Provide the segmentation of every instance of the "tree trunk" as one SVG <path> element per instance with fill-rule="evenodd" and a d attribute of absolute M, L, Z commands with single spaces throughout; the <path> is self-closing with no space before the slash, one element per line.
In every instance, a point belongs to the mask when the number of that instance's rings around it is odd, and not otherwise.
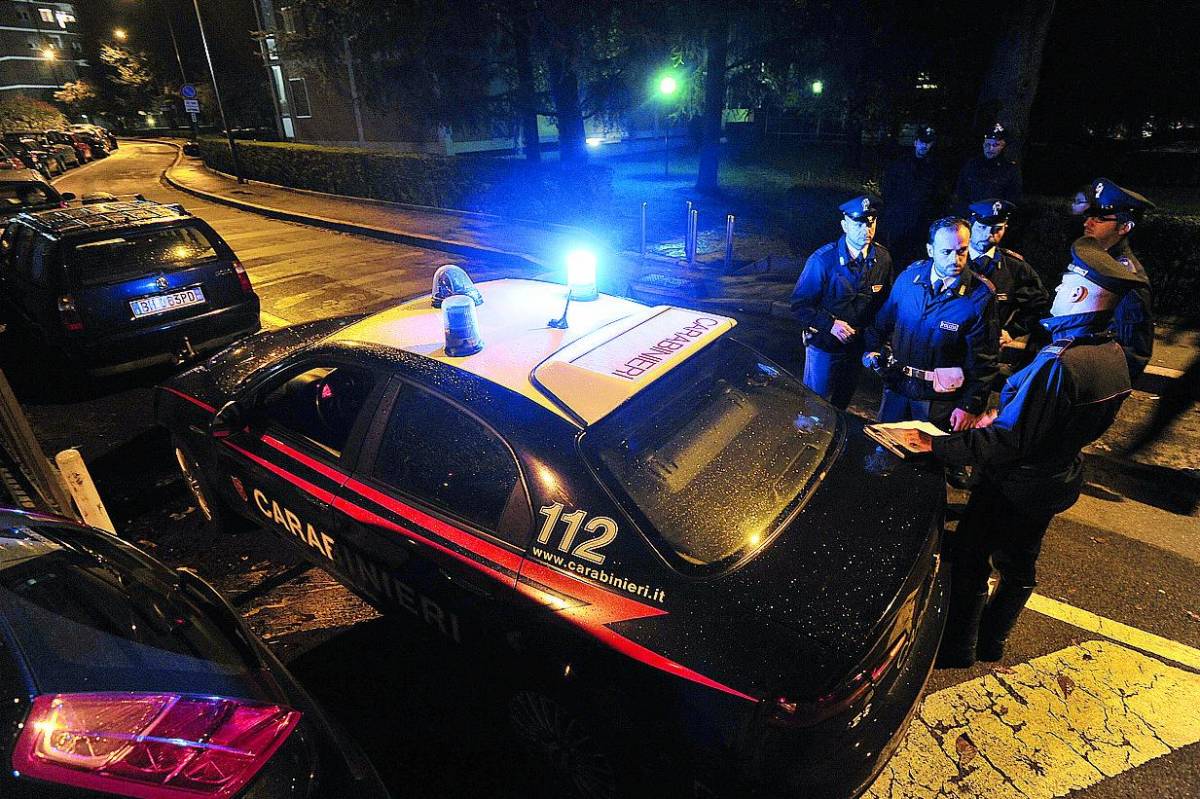
<path fill-rule="evenodd" d="M 696 187 L 698 191 L 714 193 L 719 191 L 719 180 L 720 144 L 726 87 L 729 32 L 729 18 L 725 12 L 717 10 L 717 16 L 712 21 L 705 35 L 706 62 L 707 66 L 705 81 L 705 99 L 702 123 L 700 157 Z"/>
<path fill-rule="evenodd" d="M 1018 150 L 1012 154 L 1018 156 L 1029 138 L 1028 124 L 1037 89 L 1048 30 L 1055 6 L 1055 0 L 1015 0 L 1005 17 L 989 69 L 984 78 L 980 93 L 976 121 L 977 126 L 990 123 L 993 119 L 980 117 L 995 115 L 1009 127 L 1015 129 L 1018 137 Z"/>
<path fill-rule="evenodd" d="M 555 106 L 559 141 L 560 159 L 563 163 L 574 164 L 586 163 L 587 159 L 584 122 L 579 98 L 578 79 L 573 69 L 569 65 L 552 61 L 550 65 L 550 87 Z"/>
<path fill-rule="evenodd" d="M 514 56 L 517 76 L 516 99 L 521 127 L 524 153 L 527 160 L 533 162 L 541 162 L 536 89 L 529 34 L 523 29 L 513 32 Z"/>

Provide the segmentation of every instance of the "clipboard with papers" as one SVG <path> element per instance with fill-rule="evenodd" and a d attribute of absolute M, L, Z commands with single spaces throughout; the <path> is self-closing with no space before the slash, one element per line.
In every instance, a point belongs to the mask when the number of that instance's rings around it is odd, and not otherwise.
<path fill-rule="evenodd" d="M 928 454 L 910 448 L 891 431 L 914 429 L 919 430 L 931 436 L 943 436 L 947 433 L 928 421 L 903 421 L 905 422 L 883 423 L 866 426 L 863 431 L 871 438 L 900 458 L 912 458 Z"/>

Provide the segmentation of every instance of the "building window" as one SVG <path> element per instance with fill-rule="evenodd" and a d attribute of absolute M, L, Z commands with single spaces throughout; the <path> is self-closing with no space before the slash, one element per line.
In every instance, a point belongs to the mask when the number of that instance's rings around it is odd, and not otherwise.
<path fill-rule="evenodd" d="M 276 39 L 272 35 L 265 38 L 268 57 L 271 59 L 277 59 L 279 58 Z"/>
<path fill-rule="evenodd" d="M 27 9 L 22 8 L 17 10 L 18 16 L 20 20 L 25 21 L 30 21 L 31 17 Z"/>
<path fill-rule="evenodd" d="M 55 14 L 55 18 L 60 28 L 66 28 L 68 23 L 72 23 L 76 22 L 76 19 L 72 13 L 64 11 L 57 11 Z"/>
<path fill-rule="evenodd" d="M 289 107 L 289 101 L 286 93 L 286 89 L 281 66 L 277 65 L 272 65 L 271 70 L 274 80 L 275 91 L 280 105 L 283 112 L 286 113 Z"/>
<path fill-rule="evenodd" d="M 310 103 L 307 91 L 306 82 L 304 78 L 289 78 L 288 81 L 291 91 L 292 101 L 292 107 L 297 118 L 309 118 L 312 116 Z"/>
<path fill-rule="evenodd" d="M 293 122 L 290 117 L 285 116 L 281 118 L 285 136 L 290 139 L 295 138 L 295 132 Z"/>
<path fill-rule="evenodd" d="M 76 53 L 82 52 L 82 47 L 81 43 L 77 41 L 72 41 L 71 46 L 72 50 Z"/>
<path fill-rule="evenodd" d="M 39 10 L 40 16 L 42 21 L 47 22 L 53 22 L 55 21 L 53 9 L 41 8 Z"/>

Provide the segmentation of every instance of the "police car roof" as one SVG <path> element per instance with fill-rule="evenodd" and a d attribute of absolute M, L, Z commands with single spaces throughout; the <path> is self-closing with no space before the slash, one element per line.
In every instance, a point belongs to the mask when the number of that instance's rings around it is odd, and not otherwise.
<path fill-rule="evenodd" d="M 666 306 L 651 307 L 623 298 L 602 294 L 592 302 L 571 302 L 566 330 L 551 328 L 547 321 L 562 314 L 567 289 L 564 285 L 527 279 L 500 279 L 477 284 L 485 302 L 476 309 L 483 350 L 466 357 L 452 357 L 445 354 L 442 310 L 432 307 L 428 294 L 368 317 L 333 334 L 331 342 L 367 344 L 397 349 L 433 359 L 512 390 L 581 427 L 597 422 L 655 380 L 735 325 L 734 319 Z"/>
<path fill-rule="evenodd" d="M 190 218 L 190 214 L 178 204 L 166 204 L 145 200 L 103 202 L 21 215 L 24 219 L 45 232 L 55 236 L 72 233 L 98 231 Z"/>

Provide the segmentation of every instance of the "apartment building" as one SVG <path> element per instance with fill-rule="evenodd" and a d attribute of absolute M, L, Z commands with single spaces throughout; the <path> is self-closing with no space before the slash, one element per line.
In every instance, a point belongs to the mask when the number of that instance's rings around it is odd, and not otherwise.
<path fill-rule="evenodd" d="M 84 66 L 82 44 L 73 5 L 69 3 L 28 0 L 0 0 L 0 93 L 18 91 L 28 95 L 47 99 L 66 83 L 77 80 L 79 67 Z"/>

